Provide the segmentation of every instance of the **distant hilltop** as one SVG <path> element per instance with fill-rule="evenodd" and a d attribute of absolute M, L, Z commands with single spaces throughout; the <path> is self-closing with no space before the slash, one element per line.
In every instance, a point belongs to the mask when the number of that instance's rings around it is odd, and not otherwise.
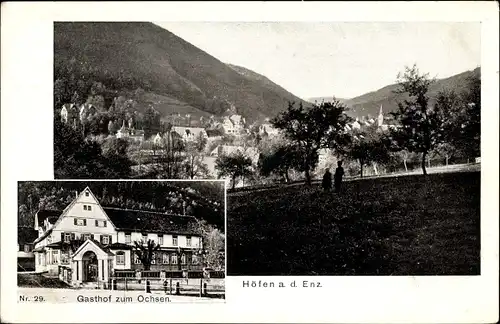
<path fill-rule="evenodd" d="M 371 92 L 349 99 L 336 98 L 350 108 L 348 114 L 353 117 L 377 117 L 380 107 L 383 106 L 384 114 L 397 110 L 398 102 L 404 100 L 405 95 L 394 93 L 398 88 L 398 84 L 392 84 L 375 91 Z M 465 90 L 467 85 L 467 78 L 481 75 L 480 67 L 473 70 L 460 73 L 447 78 L 439 79 L 430 87 L 428 94 L 432 102 L 439 92 L 445 89 L 452 90 L 459 93 Z M 319 104 L 322 100 L 327 101 L 331 101 L 333 96 L 327 97 L 319 97 L 309 98 L 308 101 L 314 103 L 315 99 Z"/>

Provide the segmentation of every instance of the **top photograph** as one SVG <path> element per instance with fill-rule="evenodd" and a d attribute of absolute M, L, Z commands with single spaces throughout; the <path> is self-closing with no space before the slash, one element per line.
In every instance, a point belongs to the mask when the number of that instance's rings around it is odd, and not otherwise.
<path fill-rule="evenodd" d="M 54 177 L 58 179 L 225 179 L 228 184 L 227 227 L 228 275 L 480 275 L 481 68 L 481 23 L 473 22 L 55 22 L 54 27 Z"/>

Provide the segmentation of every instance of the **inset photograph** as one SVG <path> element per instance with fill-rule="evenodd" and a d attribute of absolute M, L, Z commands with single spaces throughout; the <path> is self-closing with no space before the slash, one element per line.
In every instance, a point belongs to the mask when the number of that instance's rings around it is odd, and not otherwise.
<path fill-rule="evenodd" d="M 189 302 L 225 302 L 225 182 L 215 181 L 27 181 L 18 183 L 18 292 L 20 301 L 39 298 L 46 302 L 137 302 L 142 303 Z"/>

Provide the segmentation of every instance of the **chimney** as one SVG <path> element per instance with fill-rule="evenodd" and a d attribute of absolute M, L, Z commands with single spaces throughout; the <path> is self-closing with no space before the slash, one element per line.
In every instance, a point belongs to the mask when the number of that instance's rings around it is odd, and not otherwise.
<path fill-rule="evenodd" d="M 75 199 L 78 198 L 78 191 L 75 191 Z"/>

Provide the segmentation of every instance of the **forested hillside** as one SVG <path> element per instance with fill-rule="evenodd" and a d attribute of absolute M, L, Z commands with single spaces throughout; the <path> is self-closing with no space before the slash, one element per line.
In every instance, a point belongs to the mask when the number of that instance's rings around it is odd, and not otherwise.
<path fill-rule="evenodd" d="M 87 81 L 101 82 L 108 90 L 103 97 L 105 109 L 109 106 L 116 95 L 135 96 L 138 111 L 144 111 L 151 103 L 164 116 L 173 111 L 192 114 L 196 116 L 207 114 L 222 115 L 231 105 L 235 106 L 238 112 L 250 120 L 275 115 L 286 106 L 288 101 L 301 101 L 297 97 L 269 81 L 255 78 L 255 71 L 251 76 L 247 76 L 166 30 L 152 23 L 143 22 L 103 23 L 54 23 L 54 73 L 56 104 L 69 102 L 76 91 L 86 95 L 92 84 Z"/>
<path fill-rule="evenodd" d="M 76 198 L 76 194 L 80 192 L 88 186 L 103 206 L 154 211 L 167 213 L 192 215 L 213 225 L 224 232 L 224 182 L 191 182 L 121 181 L 117 182 L 113 181 L 60 181 L 46 182 L 19 182 L 18 189 L 18 226 L 34 226 L 34 214 L 40 209 L 63 210 L 72 200 Z"/>

